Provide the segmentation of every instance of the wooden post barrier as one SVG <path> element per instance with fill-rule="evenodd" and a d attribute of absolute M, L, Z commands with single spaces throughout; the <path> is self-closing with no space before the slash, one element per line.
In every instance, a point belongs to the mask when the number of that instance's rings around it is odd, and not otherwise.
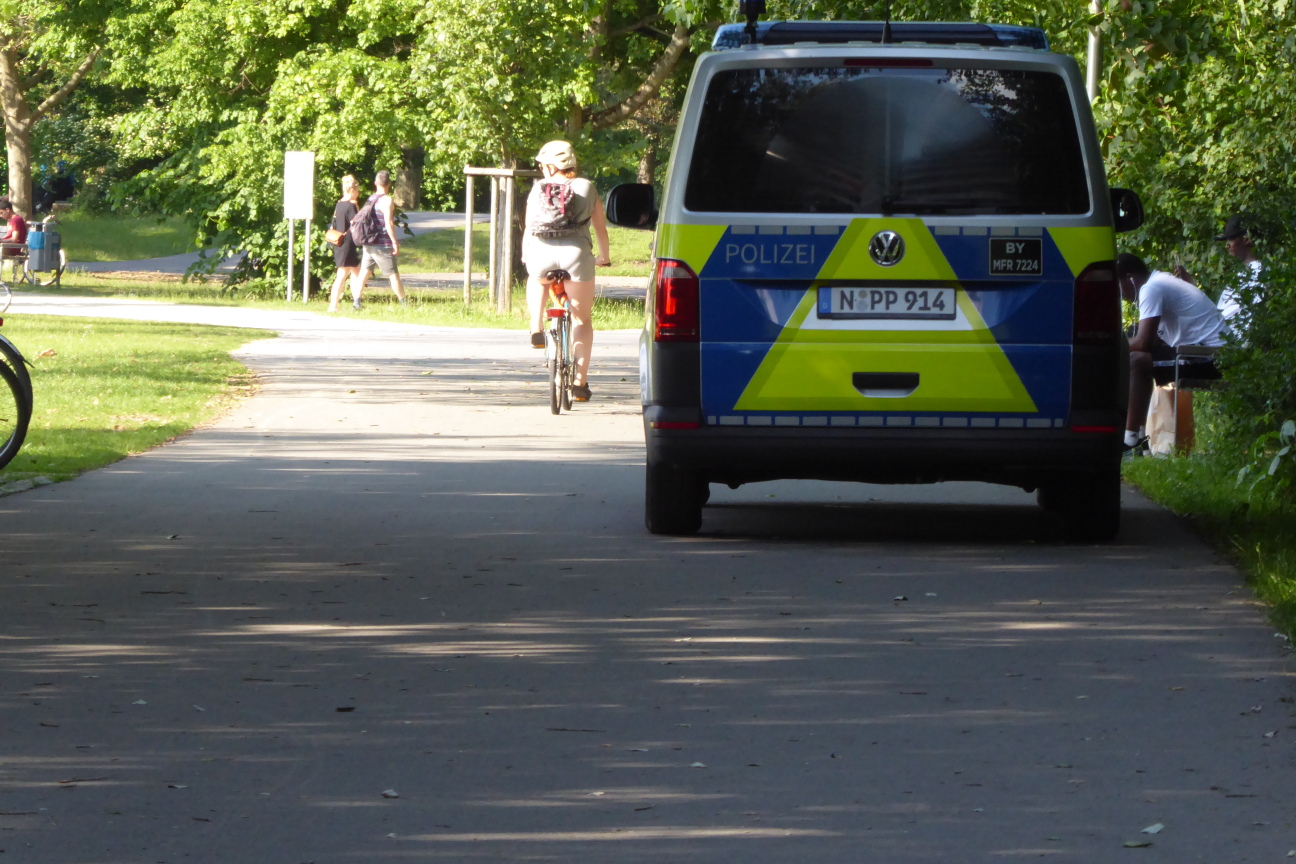
<path fill-rule="evenodd" d="M 541 174 L 533 169 L 483 168 L 466 166 L 464 170 L 466 177 L 464 263 L 464 303 L 470 304 L 474 206 L 474 177 L 490 177 L 491 185 L 489 259 L 487 278 L 490 300 L 500 313 L 511 312 L 511 297 L 514 249 L 512 226 L 515 212 L 517 178 L 535 178 Z"/>

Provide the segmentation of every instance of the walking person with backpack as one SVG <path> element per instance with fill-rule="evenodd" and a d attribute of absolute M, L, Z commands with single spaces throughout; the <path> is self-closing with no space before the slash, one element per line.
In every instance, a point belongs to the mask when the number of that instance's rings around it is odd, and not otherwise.
<path fill-rule="evenodd" d="M 399 243 L 395 230 L 390 174 L 387 170 L 379 170 L 375 177 L 375 192 L 350 222 L 350 233 L 355 243 L 361 246 L 362 250 L 358 274 L 352 277 L 352 294 L 355 308 L 359 309 L 362 293 L 375 266 L 385 276 L 389 277 L 391 287 L 402 306 L 407 304 L 396 260 L 399 253 Z"/>
<path fill-rule="evenodd" d="M 545 143 L 535 158 L 543 175 L 533 185 L 527 200 L 522 257 L 528 272 L 527 293 L 530 318 L 532 348 L 545 348 L 542 326 L 547 290 L 538 277 L 550 270 L 566 270 L 571 278 L 565 285 L 571 308 L 573 352 L 576 365 L 572 394 L 575 401 L 589 401 L 591 394 L 587 380 L 593 337 L 591 313 L 594 298 L 595 266 L 610 266 L 610 251 L 604 207 L 591 181 L 578 177 L 576 156 L 570 143 L 558 139 Z M 595 258 L 590 233 L 592 224 L 600 253 Z"/>

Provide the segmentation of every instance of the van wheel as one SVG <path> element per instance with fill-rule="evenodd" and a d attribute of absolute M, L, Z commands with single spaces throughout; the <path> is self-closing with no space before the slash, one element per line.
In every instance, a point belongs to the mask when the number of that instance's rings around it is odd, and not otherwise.
<path fill-rule="evenodd" d="M 1037 494 L 1037 501 L 1045 511 L 1057 514 L 1066 520 L 1066 536 L 1072 542 L 1095 543 L 1111 541 L 1117 536 L 1120 524 L 1120 501 L 1121 483 L 1118 463 L 1113 467 L 1042 484 Z"/>
<path fill-rule="evenodd" d="M 645 523 L 650 533 L 666 535 L 692 535 L 700 529 L 702 520 L 702 507 L 708 495 L 708 485 L 699 479 L 695 474 L 675 464 L 656 461 L 650 457 L 647 462 L 645 492 Z"/>

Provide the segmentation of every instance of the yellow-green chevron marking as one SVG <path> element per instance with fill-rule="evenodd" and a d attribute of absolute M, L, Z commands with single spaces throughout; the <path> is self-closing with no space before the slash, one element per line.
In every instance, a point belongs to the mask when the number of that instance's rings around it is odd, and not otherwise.
<path fill-rule="evenodd" d="M 657 240 L 656 256 L 662 258 L 670 258 L 683 261 L 696 273 L 700 274 L 727 229 L 726 226 L 665 224 L 661 226 Z"/>
<path fill-rule="evenodd" d="M 923 322 L 926 326 L 909 330 L 869 328 L 878 322 L 817 320 L 817 285 L 811 286 L 734 406 L 741 411 L 871 411 L 989 413 L 1034 413 L 1037 409 L 1021 380 L 965 292 L 957 290 L 960 318 L 953 322 Z M 909 280 L 938 280 L 953 283 L 954 273 L 921 220 L 860 219 L 851 224 L 819 274 L 819 279 L 893 280 L 900 285 Z M 852 385 L 855 372 L 899 372 L 919 374 L 919 386 L 911 395 L 892 398 L 865 396 Z M 879 229 L 900 230 L 908 248 L 905 260 L 893 268 L 881 268 L 867 256 L 867 243 Z"/>
<path fill-rule="evenodd" d="M 1049 233 L 1074 276 L 1078 276 L 1086 267 L 1097 261 L 1109 261 L 1115 258 L 1115 248 L 1114 229 L 1108 227 L 1056 227 L 1048 229 Z"/>

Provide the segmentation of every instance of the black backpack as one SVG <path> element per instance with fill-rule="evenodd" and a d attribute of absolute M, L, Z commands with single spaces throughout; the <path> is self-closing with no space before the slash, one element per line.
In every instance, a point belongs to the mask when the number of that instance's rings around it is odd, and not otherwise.
<path fill-rule="evenodd" d="M 349 232 L 354 243 L 358 245 L 380 245 L 387 234 L 382 214 L 375 209 L 375 203 L 382 195 L 374 195 L 369 198 L 349 223 Z"/>
<path fill-rule="evenodd" d="M 545 238 L 563 238 L 577 236 L 580 226 L 574 214 L 574 196 L 570 183 L 549 181 L 538 181 L 539 190 L 538 199 L 538 212 L 532 214 L 532 223 L 529 229 L 533 236 Z"/>

